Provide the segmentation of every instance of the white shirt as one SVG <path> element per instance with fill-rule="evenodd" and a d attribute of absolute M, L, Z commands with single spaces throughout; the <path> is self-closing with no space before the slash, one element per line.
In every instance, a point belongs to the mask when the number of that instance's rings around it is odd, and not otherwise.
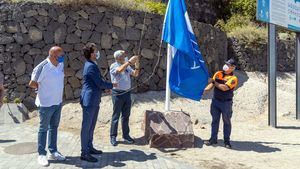
<path fill-rule="evenodd" d="M 122 64 L 116 62 L 112 64 L 110 68 L 110 72 L 112 83 L 116 83 L 118 84 L 116 88 L 115 86 L 113 89 L 120 90 L 127 90 L 131 88 L 131 77 L 130 77 L 134 70 L 129 66 L 121 73 L 117 73 L 117 68 L 121 66 Z"/>
<path fill-rule="evenodd" d="M 57 66 L 53 65 L 49 59 L 49 57 L 42 62 L 34 68 L 31 78 L 32 81 L 34 81 L 38 83 L 38 88 L 37 95 L 35 103 L 38 107 L 49 107 L 54 105 L 58 105 L 62 103 L 63 94 L 64 86 L 64 67 L 63 63 L 59 63 Z"/>

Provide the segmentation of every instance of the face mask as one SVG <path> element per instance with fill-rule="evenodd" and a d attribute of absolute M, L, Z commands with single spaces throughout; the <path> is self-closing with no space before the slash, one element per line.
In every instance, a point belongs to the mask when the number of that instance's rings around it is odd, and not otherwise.
<path fill-rule="evenodd" d="M 100 52 L 98 51 L 96 54 L 96 59 L 99 60 L 101 56 Z"/>
<path fill-rule="evenodd" d="M 228 65 L 226 63 L 223 67 L 223 71 L 225 71 L 225 72 L 229 70 L 230 69 Z"/>
<path fill-rule="evenodd" d="M 128 57 L 125 57 L 125 62 L 128 62 Z"/>
<path fill-rule="evenodd" d="M 62 55 L 57 58 L 58 63 L 63 63 L 64 61 L 64 55 Z"/>

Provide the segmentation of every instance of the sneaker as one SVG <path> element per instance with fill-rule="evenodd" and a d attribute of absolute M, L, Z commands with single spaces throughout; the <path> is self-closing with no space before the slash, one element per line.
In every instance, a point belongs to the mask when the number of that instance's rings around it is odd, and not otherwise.
<path fill-rule="evenodd" d="M 57 151 L 58 152 L 51 153 L 48 158 L 50 160 L 51 159 L 52 160 L 65 161 L 66 159 L 66 157 L 61 154 L 61 153 Z"/>
<path fill-rule="evenodd" d="M 38 162 L 40 165 L 45 167 L 49 165 L 49 163 L 46 156 L 44 155 L 39 155 L 38 158 Z"/>
<path fill-rule="evenodd" d="M 128 143 L 128 144 L 132 144 L 135 143 L 134 139 L 129 136 L 125 137 L 124 136 L 124 141 Z"/>
<path fill-rule="evenodd" d="M 111 137 L 111 140 L 110 141 L 112 146 L 117 146 L 117 142 L 116 137 Z"/>
<path fill-rule="evenodd" d="M 216 142 L 218 141 L 210 140 L 212 139 L 204 141 L 204 144 L 207 146 L 211 146 L 218 143 Z"/>

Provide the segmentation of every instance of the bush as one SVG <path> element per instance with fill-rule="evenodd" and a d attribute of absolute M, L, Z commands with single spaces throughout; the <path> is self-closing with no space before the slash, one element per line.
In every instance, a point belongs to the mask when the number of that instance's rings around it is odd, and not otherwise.
<path fill-rule="evenodd" d="M 21 103 L 21 99 L 19 98 L 15 98 L 14 101 L 14 103 L 19 104 Z"/>
<path fill-rule="evenodd" d="M 26 2 L 47 3 L 55 3 L 61 5 L 71 5 L 75 6 L 84 5 L 100 5 L 125 9 L 135 10 L 149 12 L 153 13 L 164 14 L 166 9 L 166 4 L 158 2 L 156 2 L 153 0 L 5 0 L 7 1 L 15 3 L 22 2 Z"/>
<path fill-rule="evenodd" d="M 225 21 L 223 20 L 219 20 L 215 26 L 220 28 L 222 30 L 229 33 L 236 28 L 241 27 L 248 26 L 246 25 L 252 24 L 252 23 L 249 17 L 247 16 L 245 16 L 237 14 L 238 15 L 233 15 L 230 19 L 229 18 L 225 24 Z"/>
<path fill-rule="evenodd" d="M 239 40 L 247 43 L 248 44 L 253 44 L 266 43 L 267 41 L 267 29 L 263 27 L 258 27 L 257 25 L 253 24 L 249 24 L 249 25 L 241 27 L 237 27 L 231 31 L 228 35 L 231 37 L 233 37 Z"/>
<path fill-rule="evenodd" d="M 4 97 L 3 98 L 3 103 L 8 103 L 9 101 L 9 100 L 6 96 Z"/>
<path fill-rule="evenodd" d="M 248 17 L 252 20 L 255 20 L 256 12 L 256 4 L 257 0 L 231 0 L 229 4 L 229 8 L 231 15 L 240 14 Z"/>

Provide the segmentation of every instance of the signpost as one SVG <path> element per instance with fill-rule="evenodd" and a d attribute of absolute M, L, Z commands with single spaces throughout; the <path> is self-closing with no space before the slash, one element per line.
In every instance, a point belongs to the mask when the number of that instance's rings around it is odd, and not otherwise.
<path fill-rule="evenodd" d="M 277 64 L 276 41 L 276 27 L 275 25 L 283 27 L 295 32 L 296 32 L 296 94 L 296 118 L 300 120 L 300 58 L 300 0 L 257 0 L 257 15 L 256 13 L 257 20 L 268 23 L 268 35 L 269 33 L 268 41 L 269 45 L 268 50 L 268 75 L 269 97 L 269 111 L 269 123 L 272 127 L 276 127 L 277 125 L 276 92 L 276 68 Z"/>

